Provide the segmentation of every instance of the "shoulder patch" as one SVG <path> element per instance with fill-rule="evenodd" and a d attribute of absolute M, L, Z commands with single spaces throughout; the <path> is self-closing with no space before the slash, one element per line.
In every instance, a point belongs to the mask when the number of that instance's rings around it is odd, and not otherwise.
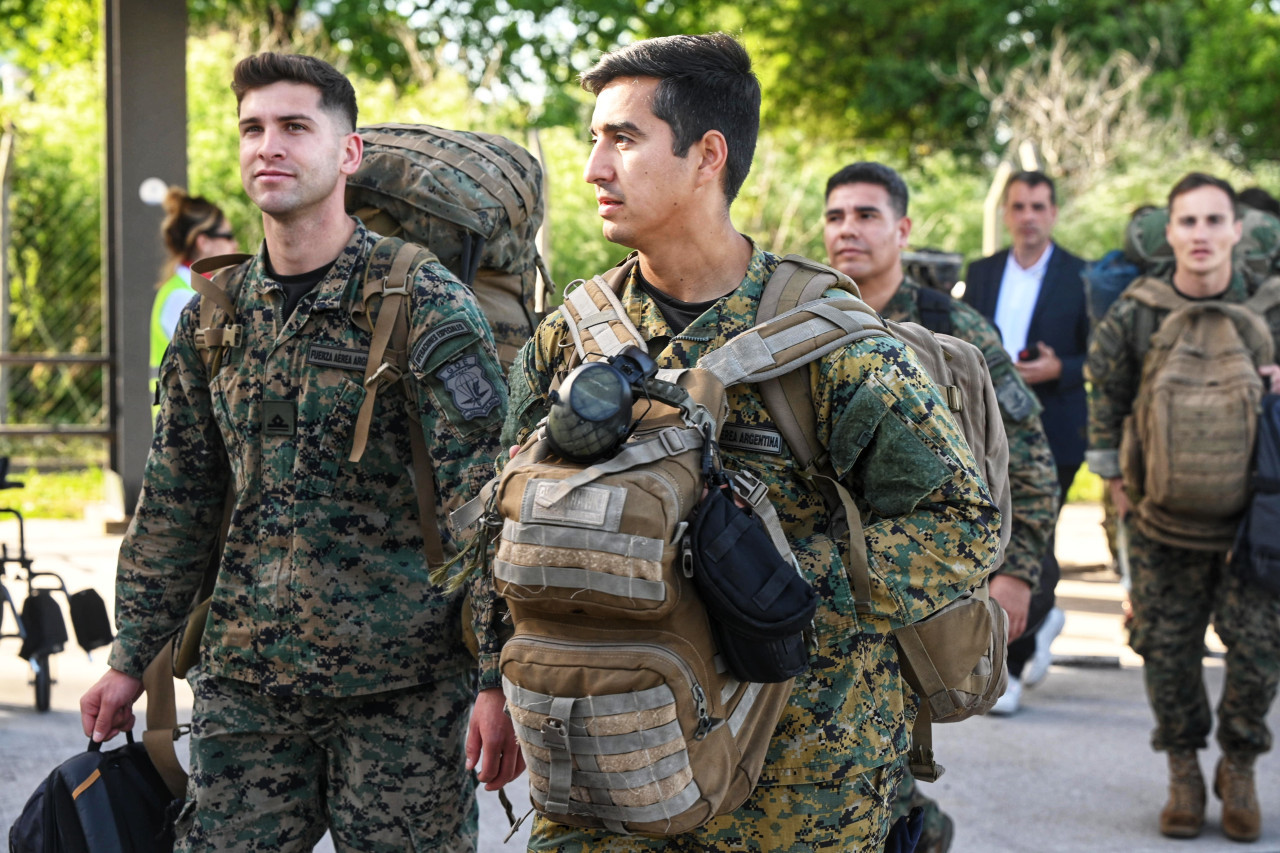
<path fill-rule="evenodd" d="M 500 400 L 496 387 L 486 375 L 477 355 L 469 354 L 445 365 L 435 375 L 449 392 L 454 404 L 465 419 L 470 420 L 486 417 L 499 405 Z M 465 328 L 466 323 L 459 323 Z"/>
<path fill-rule="evenodd" d="M 438 346 L 444 342 L 453 338 L 473 333 L 466 322 L 462 320 L 451 320 L 429 330 L 414 343 L 411 349 L 410 362 L 414 368 L 420 372 L 424 370 L 431 355 Z"/>

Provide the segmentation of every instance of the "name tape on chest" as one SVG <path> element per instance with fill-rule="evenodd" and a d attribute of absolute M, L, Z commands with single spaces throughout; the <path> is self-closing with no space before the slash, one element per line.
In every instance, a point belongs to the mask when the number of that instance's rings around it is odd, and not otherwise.
<path fill-rule="evenodd" d="M 366 368 L 368 360 L 368 351 L 347 349 L 319 344 L 313 344 L 308 348 L 307 363 L 318 366 L 359 371 L 363 372 Z"/>
<path fill-rule="evenodd" d="M 723 426 L 718 443 L 723 449 L 778 455 L 782 455 L 783 439 L 779 432 L 768 428 L 729 423 Z"/>

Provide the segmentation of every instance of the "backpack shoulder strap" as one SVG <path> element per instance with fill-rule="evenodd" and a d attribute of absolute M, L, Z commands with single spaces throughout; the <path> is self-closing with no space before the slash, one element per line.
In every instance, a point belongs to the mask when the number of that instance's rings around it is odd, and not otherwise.
<path fill-rule="evenodd" d="M 369 275 L 367 267 L 363 283 L 361 308 L 353 314 L 353 320 L 363 327 L 372 320 L 372 338 L 364 380 L 366 395 L 357 416 L 349 462 L 358 462 L 367 446 L 368 434 L 378 392 L 403 379 L 407 371 L 410 289 L 420 267 L 435 259 L 435 255 L 423 247 L 391 237 L 384 237 L 376 243 L 370 257 L 374 258 L 394 251 L 394 256 L 385 276 Z M 431 567 L 443 565 L 445 561 L 443 545 L 435 518 L 436 499 L 433 469 L 420 424 L 412 418 L 409 429 L 415 489 L 426 557 Z"/>
<path fill-rule="evenodd" d="M 953 334 L 953 324 L 951 318 L 951 297 L 931 288 L 922 286 L 917 289 L 917 304 L 921 317 L 920 324 L 932 332 L 949 335 Z"/>
<path fill-rule="evenodd" d="M 236 320 L 235 302 L 245 275 L 245 263 L 255 256 L 247 254 L 237 253 L 209 257 L 197 261 L 190 266 L 193 274 L 190 284 L 201 297 L 195 343 L 210 376 L 218 371 L 225 349 L 240 346 L 242 327 Z M 223 326 L 214 326 L 215 314 L 220 308 L 227 321 Z M 204 273 L 217 271 L 212 279 L 205 278 Z"/>
<path fill-rule="evenodd" d="M 561 311 L 574 342 L 576 359 L 579 363 L 589 356 L 604 357 L 615 355 L 630 345 L 646 347 L 639 331 L 631 321 L 618 295 L 638 258 L 633 253 L 623 263 L 604 274 L 576 282 L 567 287 Z"/>
<path fill-rule="evenodd" d="M 1280 304 L 1280 276 L 1271 276 L 1264 280 L 1257 289 L 1244 304 L 1251 310 L 1260 315 L 1265 315 L 1271 310 Z"/>
<path fill-rule="evenodd" d="M 852 279 L 835 269 L 799 255 L 789 254 L 783 258 L 765 285 L 756 317 L 756 323 L 763 323 L 791 310 L 801 304 L 821 298 L 827 290 L 840 289 L 860 299 L 860 292 Z"/>

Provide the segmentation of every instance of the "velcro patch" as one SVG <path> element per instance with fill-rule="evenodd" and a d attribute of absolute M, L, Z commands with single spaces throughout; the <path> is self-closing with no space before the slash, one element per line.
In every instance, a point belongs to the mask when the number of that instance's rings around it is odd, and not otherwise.
<path fill-rule="evenodd" d="M 536 522 L 565 525 L 614 532 L 619 531 L 627 495 L 625 487 L 599 484 L 588 484 L 577 487 L 561 500 L 549 506 L 539 504 L 538 499 L 551 493 L 560 486 L 560 481 L 547 479 L 532 479 L 527 482 L 522 502 L 521 518 L 526 522 Z"/>
<path fill-rule="evenodd" d="M 455 406 L 466 420 L 487 417 L 499 404 L 499 396 L 493 383 L 486 374 L 477 354 L 468 354 L 446 365 L 435 374 L 450 394 Z"/>
<path fill-rule="evenodd" d="M 367 350 L 360 350 L 346 349 L 318 344 L 312 344 L 308 350 L 307 363 L 320 366 L 359 371 L 363 372 L 366 368 L 369 354 Z"/>
<path fill-rule="evenodd" d="M 425 370 L 426 365 L 433 351 L 442 343 L 452 338 L 472 333 L 465 320 L 453 320 L 433 328 L 424 334 L 412 347 L 410 361 L 413 367 L 420 372 Z"/>
<path fill-rule="evenodd" d="M 768 428 L 729 423 L 723 426 L 719 439 L 720 447 L 727 449 L 775 455 L 782 455 L 783 439 L 779 432 Z"/>
<path fill-rule="evenodd" d="M 296 403 L 291 401 L 275 400 L 264 400 L 263 405 L 263 412 L 264 418 L 263 429 L 265 436 L 280 437 L 289 437 L 295 435 L 296 429 Z"/>

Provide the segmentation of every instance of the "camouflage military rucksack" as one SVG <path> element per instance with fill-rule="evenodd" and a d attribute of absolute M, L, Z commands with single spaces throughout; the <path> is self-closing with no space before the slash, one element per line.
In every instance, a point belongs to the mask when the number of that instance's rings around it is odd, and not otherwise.
<path fill-rule="evenodd" d="M 805 473 L 847 524 L 849 539 L 849 578 L 860 612 L 882 612 L 887 605 L 874 600 L 861 518 L 853 499 L 841 484 L 817 438 L 815 409 L 810 393 L 808 371 L 799 369 L 837 348 L 864 337 L 888 334 L 911 345 L 955 414 L 1006 522 L 1001 528 L 1001 551 L 1009 541 L 1011 504 L 1008 474 L 1008 447 L 998 403 L 981 351 L 971 344 L 911 323 L 886 323 L 858 298 L 856 284 L 839 272 L 799 256 L 787 255 L 767 284 L 756 316 L 760 324 L 700 358 L 697 367 L 715 374 L 726 387 L 741 382 L 757 384 L 771 418 Z M 985 581 L 926 620 L 895 632 L 910 685 L 925 699 L 913 734 L 912 767 L 918 779 L 933 780 L 943 771 L 933 760 L 929 721 L 952 722 L 988 712 L 1007 686 L 1007 615 L 989 595 Z M 623 308 L 591 312 L 589 305 L 602 302 L 601 292 L 622 286 L 635 256 L 602 278 L 586 282 L 566 297 L 567 308 L 580 301 L 579 313 L 587 320 L 570 324 L 579 340 L 593 340 L 606 355 L 625 345 L 614 330 Z M 848 297 L 822 300 L 823 294 L 834 288 L 846 290 Z"/>
<path fill-rule="evenodd" d="M 544 218 L 542 165 L 526 150 L 502 135 L 464 132 L 425 125 L 383 124 L 359 129 L 365 145 L 361 167 L 347 179 L 346 207 L 371 230 L 385 236 L 397 236 L 430 249 L 457 278 L 472 289 L 492 329 L 501 363 L 508 368 L 545 310 L 546 291 L 554 287 L 535 240 Z"/>
<path fill-rule="evenodd" d="M 1121 297 L 1139 303 L 1134 333 L 1143 357 L 1141 380 L 1131 414 L 1125 418 L 1120 449 L 1122 476 L 1140 530 L 1152 539 L 1184 548 L 1227 551 L 1248 501 L 1250 472 L 1260 401 L 1265 389 L 1256 367 L 1274 362 L 1274 343 L 1264 315 L 1280 302 L 1280 278 L 1270 278 L 1243 305 L 1216 300 L 1190 300 L 1180 295 L 1167 281 L 1146 277 L 1131 285 Z M 1169 312 L 1157 324 L 1158 312 Z"/>

